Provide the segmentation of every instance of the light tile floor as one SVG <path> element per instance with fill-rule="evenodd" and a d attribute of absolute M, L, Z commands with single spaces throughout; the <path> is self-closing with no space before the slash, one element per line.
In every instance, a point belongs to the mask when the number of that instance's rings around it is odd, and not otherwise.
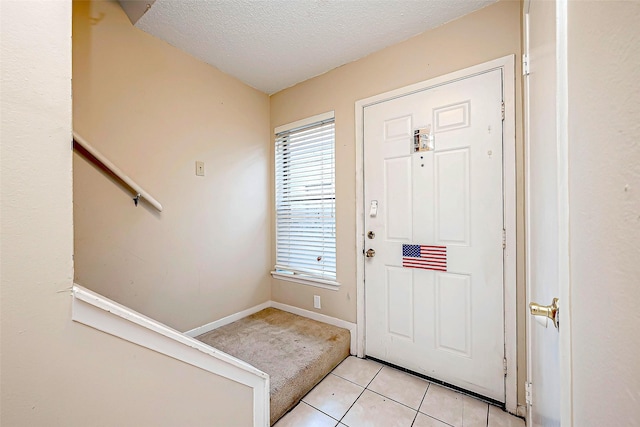
<path fill-rule="evenodd" d="M 349 357 L 303 398 L 297 406 L 273 426 L 276 427 L 461 427 L 524 427 L 524 421 L 482 401 L 373 361 Z"/>

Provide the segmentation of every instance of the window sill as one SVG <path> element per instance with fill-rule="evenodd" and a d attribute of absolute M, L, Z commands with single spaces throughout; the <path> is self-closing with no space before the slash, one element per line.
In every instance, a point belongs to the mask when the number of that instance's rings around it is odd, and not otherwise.
<path fill-rule="evenodd" d="M 276 271 L 272 271 L 271 274 L 273 278 L 286 281 L 293 282 L 305 285 L 312 286 L 335 291 L 338 291 L 340 287 L 340 283 L 333 281 L 313 278 L 296 275 L 285 273 L 281 273 Z"/>

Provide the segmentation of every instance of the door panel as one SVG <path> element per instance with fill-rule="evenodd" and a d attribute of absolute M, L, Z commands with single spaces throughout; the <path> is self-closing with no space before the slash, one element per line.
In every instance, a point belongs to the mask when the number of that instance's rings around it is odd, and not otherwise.
<path fill-rule="evenodd" d="M 441 132 L 458 129 L 470 126 L 470 119 L 469 115 L 470 105 L 470 101 L 461 103 L 450 106 L 438 108 L 434 109 L 434 120 L 433 120 L 435 132 Z"/>
<path fill-rule="evenodd" d="M 412 234 L 412 200 L 410 191 L 394 191 L 391 189 L 404 188 L 411 188 L 412 180 L 412 171 L 411 159 L 407 157 L 384 159 L 384 178 L 385 200 L 389 202 L 384 204 L 386 211 L 386 224 L 385 228 L 387 239 L 401 241 L 410 241 Z"/>
<path fill-rule="evenodd" d="M 365 294 L 366 354 L 461 387 L 499 401 L 505 402 L 503 360 L 504 356 L 502 148 L 502 72 L 494 70 L 367 107 L 364 111 L 365 231 L 375 231 L 376 239 L 366 241 L 367 248 L 375 248 L 376 256 L 365 261 Z M 435 150 L 413 152 L 413 129 L 433 128 Z M 369 204 L 373 201 L 380 203 L 377 215 L 369 215 Z"/>
<path fill-rule="evenodd" d="M 385 121 L 385 142 L 391 142 L 396 141 L 402 144 L 407 138 L 411 137 L 411 116 L 406 116 L 402 117 Z"/>
<path fill-rule="evenodd" d="M 410 272 L 405 269 L 394 267 L 387 267 L 387 308 L 389 333 L 412 340 L 413 338 L 413 306 L 413 279 Z"/>
<path fill-rule="evenodd" d="M 469 150 L 468 148 L 441 153 L 434 153 L 435 169 L 435 176 L 436 202 L 435 209 L 436 215 L 435 220 L 436 240 L 437 244 L 452 244 L 469 245 L 469 167 Z"/>
<path fill-rule="evenodd" d="M 436 273 L 436 349 L 452 351 L 462 356 L 471 357 L 471 320 L 470 305 L 471 277 L 467 275 L 461 275 L 446 273 Z"/>

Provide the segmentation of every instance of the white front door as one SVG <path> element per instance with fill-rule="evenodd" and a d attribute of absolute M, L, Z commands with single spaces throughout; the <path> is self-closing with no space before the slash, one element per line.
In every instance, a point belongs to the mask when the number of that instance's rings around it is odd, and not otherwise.
<path fill-rule="evenodd" d="M 568 247 L 561 224 L 561 214 L 563 207 L 562 161 L 560 157 L 558 131 L 562 125 L 559 121 L 561 110 L 558 106 L 558 26 L 557 1 L 528 1 L 525 5 L 525 50 L 529 65 L 529 72 L 525 77 L 526 187 L 527 301 L 547 305 L 560 295 L 560 283 L 563 265 L 562 247 Z M 529 386 L 528 425 L 551 427 L 561 425 L 561 386 L 560 351 L 562 327 L 562 316 L 560 316 L 560 331 L 549 318 L 528 316 L 528 376 Z M 558 303 L 562 307 L 563 301 Z"/>
<path fill-rule="evenodd" d="M 505 401 L 504 366 L 503 235 L 503 187 L 502 70 L 493 70 L 372 105 L 364 108 L 364 163 L 365 249 L 373 249 L 365 263 L 366 354 L 370 356 L 446 382 L 501 402 Z M 414 151 L 414 132 L 423 128 L 423 141 L 429 151 Z"/>

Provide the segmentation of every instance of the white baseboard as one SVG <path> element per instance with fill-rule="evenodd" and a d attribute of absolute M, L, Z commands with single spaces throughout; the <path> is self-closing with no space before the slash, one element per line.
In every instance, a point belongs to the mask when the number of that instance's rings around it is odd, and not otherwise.
<path fill-rule="evenodd" d="M 346 321 L 315 312 L 277 302 L 271 300 L 271 307 L 275 308 L 301 316 L 349 330 L 350 334 L 350 354 L 355 355 L 356 353 L 356 324 L 351 322 Z"/>
<path fill-rule="evenodd" d="M 266 308 L 271 307 L 271 300 L 250 308 L 209 323 L 199 327 L 187 331 L 183 334 L 193 337 L 195 337 L 211 331 L 256 313 Z"/>
<path fill-rule="evenodd" d="M 349 330 L 350 334 L 350 354 L 356 355 L 356 324 L 319 313 L 303 309 L 289 305 L 273 301 L 268 301 L 263 303 L 207 324 L 185 332 L 183 334 L 193 337 L 200 335 L 231 323 L 235 321 L 253 314 L 266 308 L 272 307 L 284 311 Z"/>

